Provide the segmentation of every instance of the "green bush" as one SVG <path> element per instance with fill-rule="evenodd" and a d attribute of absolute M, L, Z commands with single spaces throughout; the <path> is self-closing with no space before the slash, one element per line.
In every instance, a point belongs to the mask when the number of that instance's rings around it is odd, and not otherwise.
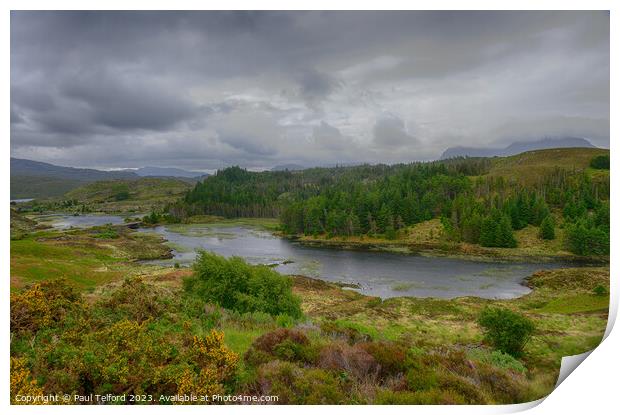
<path fill-rule="evenodd" d="M 114 200 L 119 201 L 127 200 L 130 197 L 129 188 L 126 184 L 120 184 L 115 186 L 112 190 L 114 194 L 113 195 Z"/>
<path fill-rule="evenodd" d="M 497 349 L 514 357 L 518 357 L 522 354 L 524 346 L 528 342 L 535 330 L 534 323 L 526 317 L 507 309 L 499 308 L 485 308 L 480 315 L 478 319 L 478 323 L 483 329 L 485 333 L 485 339 L 493 345 Z"/>
<path fill-rule="evenodd" d="M 542 221 L 540 227 L 540 237 L 545 240 L 551 240 L 555 239 L 555 226 L 554 221 L 551 215 L 547 215 Z"/>
<path fill-rule="evenodd" d="M 513 371 L 522 373 L 526 372 L 526 368 L 521 362 L 510 355 L 498 350 L 490 351 L 482 349 L 474 349 L 467 352 L 468 357 L 474 360 L 492 365 L 497 368 L 514 370 Z"/>
<path fill-rule="evenodd" d="M 302 317 L 299 298 L 292 294 L 292 280 L 282 275 L 265 266 L 254 266 L 247 263 L 241 258 L 235 257 L 228 259 L 213 253 L 202 251 L 195 262 L 193 276 L 185 279 L 184 284 L 185 291 L 191 295 L 199 296 L 204 301 L 218 304 L 225 308 L 243 313 L 261 311 L 274 316 L 286 314 L 294 318 Z"/>
<path fill-rule="evenodd" d="M 340 404 L 347 403 L 347 395 L 342 389 L 339 381 L 333 373 L 319 369 L 303 369 L 292 363 L 279 361 L 276 360 L 263 365 L 257 371 L 256 393 L 266 395 L 278 395 L 278 404 Z"/>
<path fill-rule="evenodd" d="M 593 293 L 598 296 L 603 296 L 607 294 L 607 288 L 602 285 L 598 284 L 600 285 L 595 286 L 593 290 Z"/>
<path fill-rule="evenodd" d="M 608 155 L 600 155 L 593 158 L 590 163 L 590 166 L 595 169 L 607 169 L 607 171 L 610 167 L 610 156 Z"/>
<path fill-rule="evenodd" d="M 95 238 L 106 239 L 117 239 L 119 236 L 118 232 L 113 228 L 109 226 L 103 229 L 98 233 L 94 236 Z"/>

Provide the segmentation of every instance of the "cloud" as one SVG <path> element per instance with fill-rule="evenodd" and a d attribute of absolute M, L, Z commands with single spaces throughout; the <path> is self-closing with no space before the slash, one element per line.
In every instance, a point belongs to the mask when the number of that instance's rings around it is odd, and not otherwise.
<path fill-rule="evenodd" d="M 335 89 L 339 86 L 339 82 L 327 74 L 319 72 L 313 69 L 309 70 L 303 70 L 299 76 L 300 94 L 311 106 L 315 105 L 322 100 L 327 98 L 332 92 Z"/>
<path fill-rule="evenodd" d="M 197 108 L 180 94 L 176 94 L 155 82 L 148 83 L 141 79 L 123 79 L 122 74 L 114 75 L 107 73 L 96 72 L 68 80 L 61 87 L 62 93 L 68 98 L 87 105 L 92 114 L 93 123 L 110 128 L 129 130 L 134 129 L 159 130 L 171 128 L 177 123 L 190 118 L 195 115 Z"/>
<path fill-rule="evenodd" d="M 409 146 L 419 143 L 417 139 L 407 133 L 404 122 L 399 118 L 391 115 L 390 117 L 382 118 L 377 121 L 373 129 L 373 139 L 374 145 L 378 147 L 397 148 Z"/>
<path fill-rule="evenodd" d="M 607 12 L 519 11 L 376 11 L 282 12 L 170 11 L 12 11 L 11 16 L 11 155 L 72 165 L 107 167 L 138 167 L 146 164 L 211 170 L 235 163 L 258 169 L 291 162 L 318 165 L 345 162 L 397 162 L 435 158 L 447 147 L 458 145 L 477 146 L 545 136 L 576 135 L 590 139 L 599 146 L 609 146 L 609 16 Z"/>
<path fill-rule="evenodd" d="M 312 134 L 315 145 L 319 148 L 335 151 L 350 151 L 354 150 L 355 144 L 354 140 L 350 137 L 343 135 L 339 129 L 334 127 L 323 121 L 321 121 L 320 125 L 314 127 Z"/>

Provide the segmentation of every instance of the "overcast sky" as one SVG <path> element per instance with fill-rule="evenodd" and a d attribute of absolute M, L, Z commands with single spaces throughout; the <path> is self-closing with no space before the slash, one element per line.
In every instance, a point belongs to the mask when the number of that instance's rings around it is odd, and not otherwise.
<path fill-rule="evenodd" d="M 609 147 L 609 14 L 605 12 L 11 12 L 11 155 L 69 166 L 104 168 L 138 167 L 148 165 L 177 167 L 206 171 L 234 164 L 257 170 L 285 163 L 309 165 L 361 162 L 394 162 L 435 159 L 449 146 L 500 146 L 513 142 L 560 136 L 586 137 L 598 146 Z"/>

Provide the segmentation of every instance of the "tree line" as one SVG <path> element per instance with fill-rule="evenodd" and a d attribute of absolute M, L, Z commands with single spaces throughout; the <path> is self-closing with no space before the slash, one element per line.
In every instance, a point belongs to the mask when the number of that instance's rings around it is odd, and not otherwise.
<path fill-rule="evenodd" d="M 557 219 L 562 219 L 560 224 L 566 231 L 568 249 L 580 255 L 609 253 L 609 179 L 593 181 L 587 172 L 558 168 L 540 175 L 535 182 L 524 185 L 517 180 L 488 175 L 491 160 L 483 158 L 459 158 L 444 161 L 390 165 L 365 165 L 350 167 L 316 168 L 300 171 L 250 172 L 239 167 L 226 168 L 199 183 L 180 201 L 168 207 L 170 216 L 179 220 L 197 214 L 209 214 L 227 217 L 280 217 L 283 232 L 290 234 L 341 236 L 368 235 L 395 239 L 401 229 L 434 218 L 440 218 L 446 234 L 454 241 L 472 243 L 490 247 L 515 247 L 517 243 L 513 232 L 529 225 L 538 226 L 541 239 L 555 239 Z"/>

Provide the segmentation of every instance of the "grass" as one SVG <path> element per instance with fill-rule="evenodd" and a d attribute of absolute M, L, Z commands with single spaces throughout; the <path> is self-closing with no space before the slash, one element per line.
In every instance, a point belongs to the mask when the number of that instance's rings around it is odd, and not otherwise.
<path fill-rule="evenodd" d="M 11 241 L 11 276 L 12 288 L 21 288 L 27 283 L 62 277 L 67 278 L 77 289 L 93 289 L 95 286 L 109 282 L 122 276 L 125 270 L 117 266 L 119 260 L 113 257 L 113 251 L 105 248 L 77 248 L 69 246 L 60 246 L 30 239 Z"/>
<path fill-rule="evenodd" d="M 229 348 L 240 355 L 243 355 L 250 347 L 254 340 L 269 330 L 268 328 L 255 328 L 245 329 L 236 327 L 226 327 L 222 330 L 225 335 L 225 343 Z"/>
<path fill-rule="evenodd" d="M 204 224 L 208 225 L 211 224 L 216 225 L 219 227 L 239 227 L 245 226 L 261 228 L 272 231 L 278 231 L 280 227 L 279 220 L 276 218 L 235 218 L 233 219 L 210 215 L 197 215 L 189 218 L 188 217 L 187 224 Z"/>
<path fill-rule="evenodd" d="M 539 309 L 540 312 L 551 313 L 571 314 L 572 313 L 583 313 L 606 312 L 609 306 L 609 296 L 599 296 L 591 294 L 577 294 L 551 300 L 546 305 Z"/>
<path fill-rule="evenodd" d="M 108 239 L 110 229 L 102 226 L 85 230 L 57 231 L 40 231 L 32 233 L 18 240 L 12 240 L 10 245 L 11 255 L 11 289 L 19 289 L 32 282 L 63 277 L 69 280 L 72 285 L 81 290 L 91 290 L 98 286 L 139 272 L 140 268 L 131 262 L 140 259 L 151 259 L 166 256 L 169 252 L 160 236 L 134 232 L 121 228 L 114 231 L 114 238 Z"/>
<path fill-rule="evenodd" d="M 590 171 L 589 165 L 592 158 L 598 155 L 605 154 L 609 154 L 609 150 L 605 149 L 591 148 L 562 148 L 558 149 L 550 149 L 531 151 L 508 157 L 496 158 L 492 159 L 493 164 L 489 172 L 489 176 L 500 176 L 511 181 L 516 181 L 526 185 L 537 183 L 540 178 L 545 174 L 550 172 L 557 168 L 561 168 L 569 170 L 586 170 Z"/>

